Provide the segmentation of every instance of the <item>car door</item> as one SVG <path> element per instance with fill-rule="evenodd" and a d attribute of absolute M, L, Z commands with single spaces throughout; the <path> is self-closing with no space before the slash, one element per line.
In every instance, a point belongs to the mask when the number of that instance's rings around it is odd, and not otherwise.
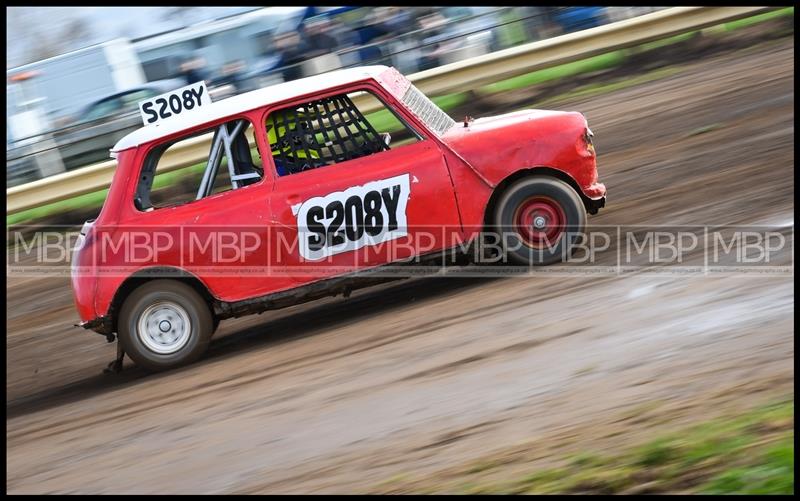
<path fill-rule="evenodd" d="M 327 143 L 345 142 L 343 129 L 322 131 L 324 119 L 313 119 L 314 110 L 324 110 L 328 117 L 346 117 L 354 130 L 359 128 L 363 137 L 370 137 L 375 151 L 362 156 L 326 154 L 325 146 L 315 150 L 314 140 L 296 147 L 307 154 L 299 160 L 313 165 L 294 173 L 280 172 L 281 152 L 276 150 L 276 144 L 281 138 L 272 133 L 273 163 L 277 175 L 270 203 L 273 225 L 271 229 L 271 262 L 277 273 L 290 275 L 297 283 L 302 284 L 377 266 L 451 247 L 461 227 L 451 180 L 440 146 L 423 130 L 411 128 L 400 110 L 382 110 L 366 119 L 351 101 L 336 100 L 353 92 L 304 101 L 309 104 L 302 111 L 313 125 L 304 135 Z M 381 113 L 391 113 L 409 129 L 402 131 L 414 136 L 406 143 L 382 148 L 374 139 L 376 133 L 384 138 L 380 131 Z M 301 120 L 292 105 L 281 109 L 274 107 L 267 115 L 266 124 L 272 127 L 284 111 L 291 108 L 296 112 L 287 122 L 301 124 Z"/>

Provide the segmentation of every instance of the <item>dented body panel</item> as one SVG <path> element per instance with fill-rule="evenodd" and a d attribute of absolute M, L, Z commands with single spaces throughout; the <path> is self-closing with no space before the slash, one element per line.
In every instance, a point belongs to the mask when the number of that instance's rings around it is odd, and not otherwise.
<path fill-rule="evenodd" d="M 539 168 L 546 168 L 561 172 L 573 180 L 586 198 L 594 200 L 605 197 L 605 186 L 598 182 L 595 154 L 587 149 L 584 137 L 588 128 L 587 120 L 580 113 L 537 110 L 525 110 L 498 116 L 482 118 L 468 122 L 467 126 L 456 126 L 449 130 L 441 139 L 461 160 L 460 164 L 468 166 L 468 171 L 463 168 L 453 170 L 457 194 L 466 226 L 481 226 L 484 221 L 486 205 L 495 188 L 506 179 L 522 171 L 533 171 Z"/>

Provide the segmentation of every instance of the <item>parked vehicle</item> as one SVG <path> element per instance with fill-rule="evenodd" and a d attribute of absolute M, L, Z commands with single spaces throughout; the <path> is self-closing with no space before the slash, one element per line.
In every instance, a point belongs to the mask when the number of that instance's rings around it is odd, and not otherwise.
<path fill-rule="evenodd" d="M 106 201 L 97 219 L 86 223 L 73 256 L 72 287 L 82 326 L 120 341 L 119 348 L 138 364 L 155 371 L 194 361 L 203 354 L 220 320 L 280 308 L 396 278 L 380 271 L 402 262 L 432 258 L 481 240 L 487 231 L 501 231 L 500 256 L 515 264 L 525 266 L 557 263 L 572 251 L 589 214 L 605 205 L 606 188 L 598 180 L 592 134 L 582 113 L 530 110 L 457 123 L 392 67 L 373 66 L 342 70 L 272 86 L 202 106 L 187 101 L 180 115 L 143 127 L 120 140 L 112 150 L 119 163 Z M 156 181 L 184 150 L 208 151 L 208 160 L 198 164 L 192 197 L 179 197 Z"/>
<path fill-rule="evenodd" d="M 106 160 L 111 147 L 123 137 L 141 126 L 137 101 L 166 92 L 182 85 L 180 81 L 166 80 L 139 86 L 103 97 L 86 106 L 73 116 L 65 119 L 68 124 L 53 131 L 52 135 L 66 169 L 70 170 Z M 36 149 L 26 148 L 10 148 L 7 152 L 7 162 L 12 162 L 21 156 L 28 156 L 36 153 Z"/>

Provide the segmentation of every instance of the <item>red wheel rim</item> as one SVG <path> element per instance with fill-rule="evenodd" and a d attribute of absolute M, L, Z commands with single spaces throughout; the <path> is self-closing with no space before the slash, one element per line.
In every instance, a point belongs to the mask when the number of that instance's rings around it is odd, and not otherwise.
<path fill-rule="evenodd" d="M 541 196 L 534 196 L 521 203 L 515 212 L 513 220 L 514 228 L 524 243 L 530 247 L 541 248 L 555 245 L 565 230 L 566 216 L 559 203 L 549 197 Z"/>

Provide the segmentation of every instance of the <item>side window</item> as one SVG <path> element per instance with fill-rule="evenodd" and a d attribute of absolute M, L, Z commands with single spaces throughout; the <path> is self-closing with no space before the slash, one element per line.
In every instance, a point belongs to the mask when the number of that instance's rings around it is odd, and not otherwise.
<path fill-rule="evenodd" d="M 404 123 L 396 112 L 388 107 L 372 93 L 367 91 L 359 91 L 346 94 L 341 94 L 269 112 L 265 125 L 274 162 L 279 176 L 289 175 L 378 153 L 422 140 L 422 136 Z"/>
<path fill-rule="evenodd" d="M 262 164 L 250 122 L 244 119 L 238 119 L 158 146 L 149 152 L 141 172 L 134 202 L 138 210 L 145 211 L 184 204 L 214 194 L 243 187 L 258 182 L 263 176 Z M 186 157 L 186 151 L 199 149 L 209 152 L 206 159 L 188 167 L 182 165 L 182 159 Z"/>

